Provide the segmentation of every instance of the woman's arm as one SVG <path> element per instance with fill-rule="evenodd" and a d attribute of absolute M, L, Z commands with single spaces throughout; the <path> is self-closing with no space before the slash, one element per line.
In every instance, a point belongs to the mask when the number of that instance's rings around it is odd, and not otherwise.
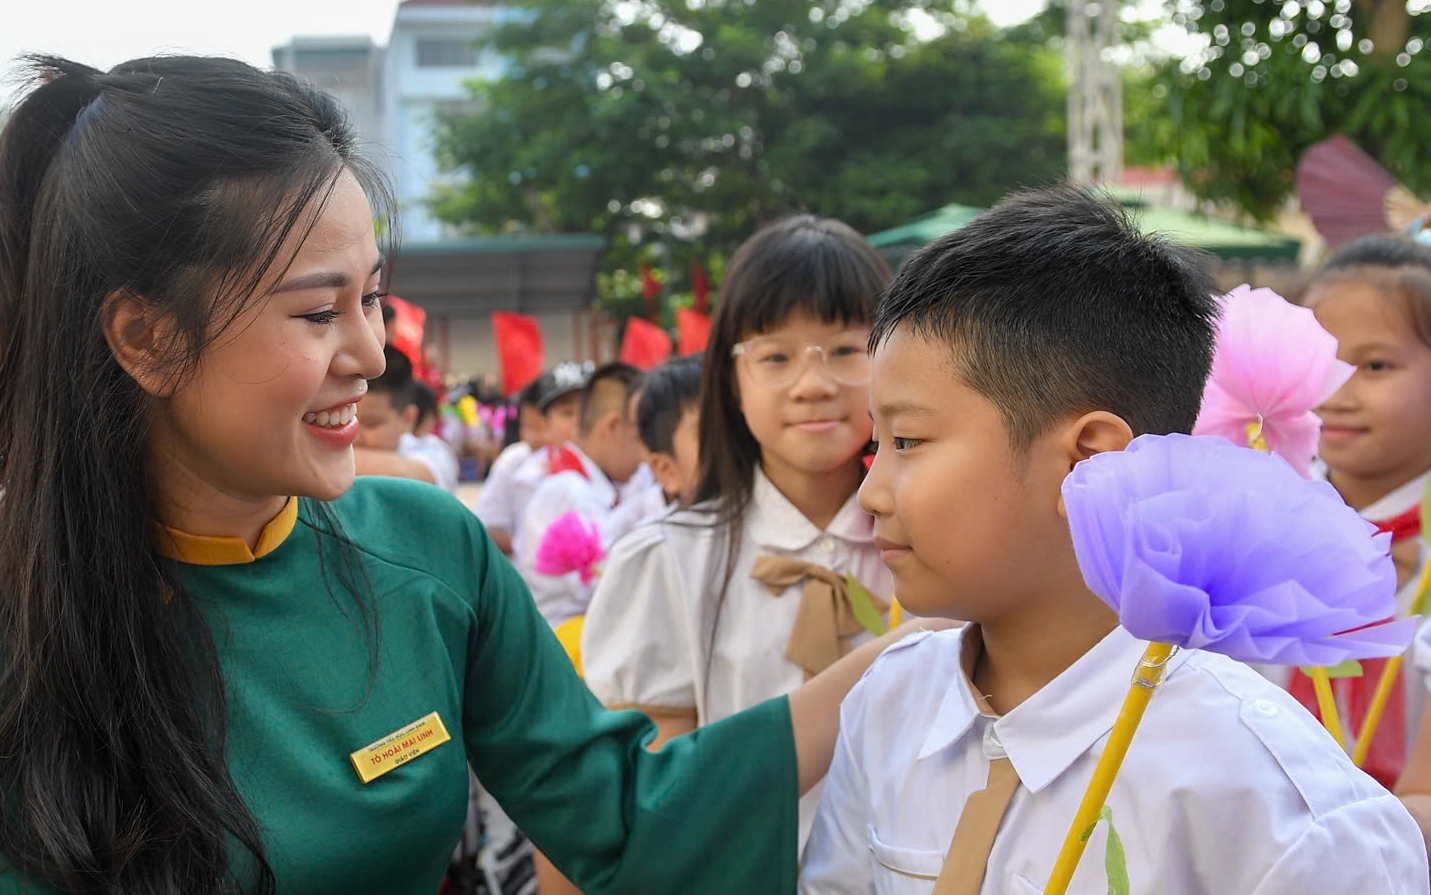
<path fill-rule="evenodd" d="M 803 795 L 825 777 L 832 759 L 839 730 L 839 707 L 841 702 L 883 650 L 909 634 L 921 630 L 933 631 L 956 627 L 961 623 L 940 619 L 921 619 L 906 623 L 877 639 L 854 650 L 790 695 L 790 709 L 799 771 L 800 791 Z"/>
<path fill-rule="evenodd" d="M 606 712 L 576 674 L 557 638 L 538 614 L 524 584 L 472 519 L 474 551 L 459 561 L 480 583 L 469 599 L 474 616 L 467 646 L 463 731 L 468 757 L 478 777 L 534 842 L 587 895 L 639 892 L 643 895 L 788 895 L 796 889 L 799 792 L 824 774 L 834 748 L 839 701 L 876 657 L 879 646 L 862 647 L 804 686 L 792 699 L 777 698 L 672 740 L 657 752 L 647 751 L 657 727 L 639 712 Z"/>

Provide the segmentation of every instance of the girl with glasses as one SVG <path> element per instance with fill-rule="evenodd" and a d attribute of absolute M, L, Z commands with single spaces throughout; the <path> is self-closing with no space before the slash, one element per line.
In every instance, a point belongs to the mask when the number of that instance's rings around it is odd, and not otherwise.
<path fill-rule="evenodd" d="M 783 220 L 756 233 L 735 253 L 726 275 L 707 347 L 700 410 L 700 469 L 693 506 L 637 529 L 614 547 L 588 613 L 582 646 L 587 682 L 605 705 L 640 708 L 656 720 L 662 740 L 720 720 L 771 697 L 787 693 L 882 627 L 893 582 L 874 545 L 871 521 L 855 502 L 872 427 L 868 413 L 868 326 L 891 273 L 879 254 L 855 231 L 839 221 L 804 215 Z M 802 799 L 799 847 L 803 847 L 818 796 Z"/>

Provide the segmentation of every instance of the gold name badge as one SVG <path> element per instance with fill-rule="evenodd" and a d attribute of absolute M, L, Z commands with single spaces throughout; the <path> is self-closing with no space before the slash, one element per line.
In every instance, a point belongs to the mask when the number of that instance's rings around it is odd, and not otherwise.
<path fill-rule="evenodd" d="M 427 716 L 402 728 L 351 754 L 350 758 L 362 782 L 367 784 L 396 768 L 448 742 L 451 738 L 438 712 L 433 712 Z"/>

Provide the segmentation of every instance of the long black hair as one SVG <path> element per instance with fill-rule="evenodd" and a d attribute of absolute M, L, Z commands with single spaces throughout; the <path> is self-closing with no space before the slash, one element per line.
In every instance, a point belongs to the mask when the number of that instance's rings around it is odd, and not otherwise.
<path fill-rule="evenodd" d="M 274 891 L 260 833 L 225 766 L 224 685 L 210 631 L 157 548 L 155 486 L 145 449 L 154 402 L 114 359 L 104 334 L 104 310 L 113 295 L 136 294 L 171 321 L 177 335 L 164 372 L 180 383 L 247 304 L 266 275 L 291 263 L 279 249 L 291 234 L 302 234 L 344 170 L 356 175 L 380 208 L 392 207 L 379 177 L 355 155 L 355 136 L 335 100 L 289 76 L 222 59 L 163 57 L 130 61 L 106 73 L 55 57 L 31 57 L 32 86 L 0 136 L 0 571 L 0 850 L 17 870 L 69 892 L 141 895 Z M 315 502 L 316 530 L 340 536 L 332 511 Z M 254 878 L 237 879 L 232 866 L 254 866 Z"/>
<path fill-rule="evenodd" d="M 804 214 L 788 217 L 762 228 L 742 244 L 728 265 L 714 313 L 704 361 L 700 405 L 698 477 L 693 504 L 706 508 L 717 531 L 716 550 L 725 558 L 710 637 L 715 636 L 745 525 L 761 450 L 742 413 L 737 388 L 735 346 L 750 337 L 772 331 L 800 312 L 826 323 L 865 325 L 873 320 L 878 299 L 891 280 L 890 268 L 874 247 L 854 229 L 835 219 Z"/>

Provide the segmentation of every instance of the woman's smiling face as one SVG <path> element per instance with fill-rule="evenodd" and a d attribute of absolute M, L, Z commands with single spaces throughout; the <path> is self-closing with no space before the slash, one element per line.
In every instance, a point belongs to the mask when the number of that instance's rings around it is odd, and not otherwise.
<path fill-rule="evenodd" d="M 353 443 L 357 434 L 356 405 L 366 391 L 366 380 L 383 372 L 383 334 L 378 287 L 383 261 L 377 248 L 369 203 L 358 181 L 346 171 L 339 176 L 310 229 L 295 232 L 276 257 L 292 262 L 266 279 L 235 321 L 205 350 L 193 374 L 160 403 L 151 432 L 150 451 L 162 493 L 199 495 L 208 490 L 244 500 L 301 495 L 322 499 L 335 499 L 351 486 L 354 476 Z"/>

